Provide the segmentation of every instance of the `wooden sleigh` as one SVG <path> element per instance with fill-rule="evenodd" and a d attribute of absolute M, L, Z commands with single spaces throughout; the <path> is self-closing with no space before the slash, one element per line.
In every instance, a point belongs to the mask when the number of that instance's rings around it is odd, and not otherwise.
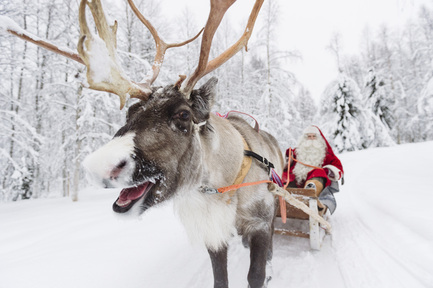
<path fill-rule="evenodd" d="M 274 233 L 280 235 L 300 237 L 310 239 L 310 247 L 314 250 L 320 250 L 321 246 L 326 235 L 331 233 L 331 225 L 326 221 L 328 213 L 326 213 L 327 209 L 318 199 L 315 194 L 315 189 L 295 188 L 285 188 L 286 192 L 284 195 L 290 194 L 290 197 L 285 197 L 281 195 L 284 199 L 286 203 L 286 216 L 288 220 L 286 223 L 283 223 L 284 218 L 281 214 L 280 209 L 278 209 L 277 218 L 275 222 L 275 226 Z M 299 224 L 300 220 L 302 222 L 308 221 L 308 225 L 298 225 L 305 229 L 294 229 L 293 218 Z M 309 227 L 306 230 L 305 226 Z M 303 207 L 300 203 L 304 205 Z"/>

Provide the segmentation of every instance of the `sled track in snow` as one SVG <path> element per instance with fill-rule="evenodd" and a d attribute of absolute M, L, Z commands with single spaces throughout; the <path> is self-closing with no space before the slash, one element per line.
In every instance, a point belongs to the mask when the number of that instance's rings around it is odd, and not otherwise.
<path fill-rule="evenodd" d="M 432 285 L 433 281 L 433 276 L 429 275 L 429 273 L 415 263 L 410 259 L 404 258 L 406 257 L 399 252 L 400 249 L 396 247 L 391 243 L 383 243 L 377 239 L 377 235 L 375 238 L 375 232 L 363 221 L 361 217 L 358 217 L 359 229 L 367 233 L 364 234 L 391 259 L 392 259 L 406 271 L 411 274 L 414 280 L 418 281 L 420 285 L 424 287 L 428 287 Z M 400 254 L 400 257 L 395 256 Z"/>

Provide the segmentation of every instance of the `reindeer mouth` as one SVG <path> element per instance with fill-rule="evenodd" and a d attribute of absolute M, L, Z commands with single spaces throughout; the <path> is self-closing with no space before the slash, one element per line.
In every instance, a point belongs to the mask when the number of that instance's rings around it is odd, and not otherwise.
<path fill-rule="evenodd" d="M 122 189 L 119 196 L 113 205 L 113 210 L 118 213 L 124 213 L 128 211 L 133 207 L 135 203 L 141 199 L 146 196 L 153 186 L 155 184 L 151 182 L 144 182 L 144 183 L 131 187 Z"/>

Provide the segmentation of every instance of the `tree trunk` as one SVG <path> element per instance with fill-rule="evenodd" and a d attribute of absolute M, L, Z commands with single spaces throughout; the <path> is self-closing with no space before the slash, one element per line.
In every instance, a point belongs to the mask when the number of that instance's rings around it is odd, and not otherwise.
<path fill-rule="evenodd" d="M 15 113 L 18 117 L 19 111 L 21 98 L 23 89 L 24 65 L 20 68 L 20 74 L 18 82 L 18 89 L 16 101 L 15 105 L 13 100 L 11 101 L 10 111 Z M 11 159 L 15 158 L 14 157 L 15 143 L 15 125 L 12 120 L 11 131 L 9 153 Z M 26 3 L 24 2 L 23 24 L 23 29 L 26 30 L 27 28 L 27 22 Z M 22 63 L 25 63 L 26 59 L 27 51 L 27 42 L 24 42 L 24 48 L 22 56 Z M 3 189 L 5 189 L 6 179 L 8 173 L 6 173 L 3 182 Z M 10 94 L 13 99 L 13 84 L 11 86 L 11 92 Z M 11 82 L 13 83 L 13 77 L 11 74 Z"/>
<path fill-rule="evenodd" d="M 70 182 L 68 168 L 67 145 L 65 145 L 66 139 L 66 131 L 62 129 L 62 141 L 61 141 L 63 149 L 63 156 L 62 179 L 63 197 L 69 197 L 69 188 Z M 71 23 L 71 12 L 70 1 L 66 1 L 67 9 L 67 13 L 68 23 Z M 69 76 L 67 69 L 65 73 L 65 77 L 64 81 L 66 86 L 68 84 Z M 63 105 L 62 110 L 66 115 L 67 109 L 66 105 Z M 68 40 L 67 47 L 71 48 L 73 45 Z M 65 66 L 68 67 L 69 63 L 69 62 L 68 58 L 65 59 L 66 63 Z M 67 100 L 65 98 L 65 104 Z"/>
<path fill-rule="evenodd" d="M 73 185 L 73 189 L 71 197 L 73 202 L 78 201 L 79 184 L 80 178 L 80 169 L 81 163 L 80 159 L 82 139 L 81 140 L 80 130 L 79 119 L 81 115 L 80 103 L 80 99 L 82 96 L 82 87 L 81 85 L 78 89 L 77 93 L 76 114 L 76 140 L 74 163 L 75 162 L 74 168 Z"/>

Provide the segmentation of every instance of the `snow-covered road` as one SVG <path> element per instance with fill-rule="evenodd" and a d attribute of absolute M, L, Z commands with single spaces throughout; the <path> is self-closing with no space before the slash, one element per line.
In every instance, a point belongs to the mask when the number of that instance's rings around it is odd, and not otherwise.
<path fill-rule="evenodd" d="M 0 288 L 79 288 L 117 287 L 134 288 L 153 287 L 157 288 L 176 287 L 194 288 L 212 287 L 213 282 L 210 261 L 204 248 L 190 243 L 181 225 L 172 211 L 171 203 L 149 211 L 139 220 L 119 220 L 111 211 L 111 205 L 117 196 L 118 190 L 87 190 L 81 192 L 81 200 L 74 204 L 68 199 L 43 199 L 0 204 Z M 307 239 L 275 235 L 274 242 L 273 277 L 268 287 L 330 287 L 377 288 L 392 287 L 433 287 L 433 193 L 430 163 L 433 163 L 433 142 L 429 142 L 340 154 L 346 173 L 346 182 L 337 196 L 338 208 L 330 220 L 333 227 L 333 235 L 327 237 L 321 251 L 311 251 Z M 231 287 L 247 287 L 246 277 L 249 264 L 249 251 L 242 246 L 239 239 L 234 238 L 229 251 L 229 279 Z"/>

